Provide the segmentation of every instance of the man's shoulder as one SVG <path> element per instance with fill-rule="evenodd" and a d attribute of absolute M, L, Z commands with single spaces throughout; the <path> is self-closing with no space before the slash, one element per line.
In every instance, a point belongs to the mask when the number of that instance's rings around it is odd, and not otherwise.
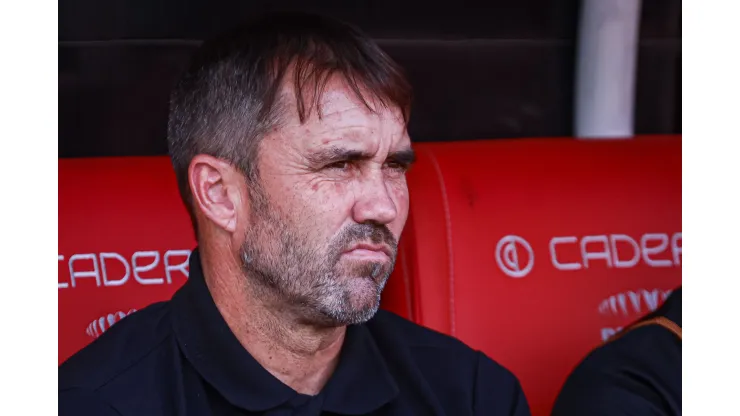
<path fill-rule="evenodd" d="M 476 414 L 503 415 L 529 415 L 529 408 L 519 381 L 511 371 L 482 352 L 472 348 L 459 339 L 419 325 L 386 311 L 380 311 L 368 325 L 376 340 L 386 351 L 387 355 L 397 359 L 393 364 L 419 374 L 425 379 L 425 384 L 435 392 L 436 399 L 448 404 L 449 409 L 456 409 L 451 403 L 466 403 L 474 409 Z"/>
<path fill-rule="evenodd" d="M 424 326 L 415 323 L 391 312 L 383 310 L 380 310 L 368 324 L 372 332 L 395 337 L 396 341 L 410 348 L 429 348 L 449 351 L 450 350 L 466 354 L 475 354 L 475 351 L 461 341 L 454 337 Z"/>
<path fill-rule="evenodd" d="M 99 389 L 127 373 L 136 372 L 138 367 L 147 366 L 147 359 L 172 337 L 172 328 L 169 316 L 169 302 L 160 302 L 149 306 L 129 315 L 111 327 L 99 337 L 63 362 L 58 369 L 59 391 L 91 391 Z"/>
<path fill-rule="evenodd" d="M 378 334 L 382 337 L 389 337 L 397 344 L 406 348 L 415 359 L 428 361 L 430 365 L 438 364 L 443 365 L 448 364 L 459 369 L 468 368 L 473 375 L 483 370 L 489 375 L 504 382 L 519 383 L 512 372 L 484 353 L 469 346 L 457 338 L 412 322 L 388 311 L 379 311 L 375 318 L 369 322 L 371 330 L 374 334 Z"/>

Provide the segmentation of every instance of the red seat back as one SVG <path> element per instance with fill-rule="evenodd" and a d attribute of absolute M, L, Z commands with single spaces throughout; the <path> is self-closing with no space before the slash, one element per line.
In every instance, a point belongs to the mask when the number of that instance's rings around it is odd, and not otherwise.
<path fill-rule="evenodd" d="M 158 157 L 137 158 L 59 159 L 59 281 L 58 285 L 59 315 L 59 344 L 58 351 L 60 363 L 131 311 L 168 298 L 185 282 L 187 275 L 187 258 L 195 243 L 188 216 L 180 200 L 172 168 L 168 158 Z"/>
<path fill-rule="evenodd" d="M 399 261 L 384 295 L 384 307 L 398 312 L 416 322 L 457 337 L 505 365 L 520 378 L 535 415 L 547 414 L 568 372 L 591 349 L 618 328 L 654 308 L 681 282 L 681 137 L 642 137 L 631 140 L 585 141 L 566 139 L 508 140 L 417 144 L 418 161 L 408 176 L 412 209 L 401 243 Z"/>

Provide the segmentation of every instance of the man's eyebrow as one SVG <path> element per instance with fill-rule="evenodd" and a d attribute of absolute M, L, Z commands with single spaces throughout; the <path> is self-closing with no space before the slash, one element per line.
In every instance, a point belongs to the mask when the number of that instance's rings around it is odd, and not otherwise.
<path fill-rule="evenodd" d="M 319 165 L 328 164 L 341 161 L 346 161 L 350 162 L 368 160 L 373 159 L 373 154 L 359 150 L 342 148 L 333 146 L 325 148 L 318 149 L 310 153 L 305 157 L 313 164 Z M 395 162 L 407 166 L 412 164 L 416 159 L 415 152 L 410 148 L 394 151 L 389 154 L 386 160 Z"/>
<path fill-rule="evenodd" d="M 409 148 L 405 149 L 392 152 L 388 155 L 387 160 L 395 162 L 400 164 L 404 166 L 409 166 L 416 161 L 416 155 L 413 149 Z"/>
<path fill-rule="evenodd" d="M 341 148 L 341 147 L 332 146 L 326 148 L 318 149 L 310 153 L 306 156 L 309 161 L 310 162 L 317 165 L 328 164 L 340 161 L 354 161 L 367 160 L 372 158 L 371 154 L 358 150 Z"/>

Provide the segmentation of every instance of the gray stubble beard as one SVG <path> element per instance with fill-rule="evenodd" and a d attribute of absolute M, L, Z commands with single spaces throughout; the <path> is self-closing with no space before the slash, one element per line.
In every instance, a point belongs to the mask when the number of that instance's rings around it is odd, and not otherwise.
<path fill-rule="evenodd" d="M 389 230 L 382 224 L 353 224 L 342 229 L 323 252 L 296 226 L 277 210 L 270 207 L 263 195 L 256 195 L 252 198 L 252 226 L 248 231 L 243 242 L 240 255 L 245 278 L 250 279 L 267 296 L 271 297 L 274 305 L 293 311 L 297 318 L 307 324 L 330 327 L 364 323 L 374 316 L 380 305 L 381 294 L 393 269 L 396 257 L 397 243 Z M 377 262 L 356 264 L 340 271 L 339 264 L 342 252 L 356 242 L 369 240 L 375 243 L 384 243 L 391 247 L 391 260 L 387 266 Z"/>

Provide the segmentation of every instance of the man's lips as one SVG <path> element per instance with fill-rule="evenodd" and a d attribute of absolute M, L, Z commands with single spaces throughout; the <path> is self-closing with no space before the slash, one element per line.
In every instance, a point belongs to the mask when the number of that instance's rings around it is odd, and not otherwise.
<path fill-rule="evenodd" d="M 386 261 L 390 259 L 391 255 L 391 251 L 388 246 L 380 244 L 370 244 L 365 243 L 354 245 L 341 254 L 368 260 Z"/>

